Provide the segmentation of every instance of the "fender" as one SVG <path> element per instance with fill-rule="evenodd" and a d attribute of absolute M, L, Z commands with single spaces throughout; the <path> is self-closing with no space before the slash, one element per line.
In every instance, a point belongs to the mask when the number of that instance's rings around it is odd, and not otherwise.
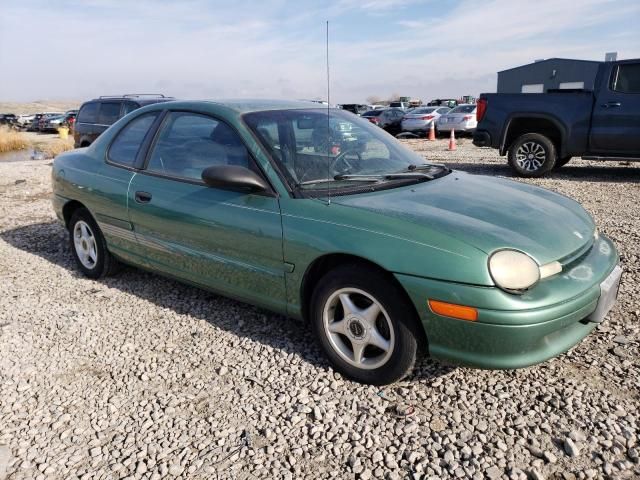
<path fill-rule="evenodd" d="M 560 133 L 560 147 L 558 152 L 558 156 L 561 157 L 565 155 L 565 146 L 567 135 L 566 127 L 564 125 L 555 115 L 547 113 L 514 113 L 507 117 L 503 131 L 501 135 L 499 150 L 500 155 L 502 156 L 506 155 L 508 145 L 506 145 L 506 140 L 513 120 L 534 118 L 547 120 L 554 124 L 558 129 Z"/>

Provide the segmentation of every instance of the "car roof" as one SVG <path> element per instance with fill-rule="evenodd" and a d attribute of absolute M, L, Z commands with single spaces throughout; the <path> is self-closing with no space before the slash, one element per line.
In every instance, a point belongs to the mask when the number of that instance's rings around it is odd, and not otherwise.
<path fill-rule="evenodd" d="M 326 109 L 328 106 L 315 102 L 300 100 L 287 100 L 265 99 L 211 99 L 202 101 L 217 104 L 226 107 L 239 113 L 243 113 L 274 110 L 299 109 L 307 109 L 311 108 L 315 109 L 322 108 Z M 201 101 L 194 101 L 195 104 Z"/>
<path fill-rule="evenodd" d="M 112 96 L 103 96 L 89 100 L 83 103 L 101 102 L 118 101 L 131 101 L 140 105 L 140 106 L 144 106 L 161 102 L 173 101 L 177 100 L 173 97 L 155 96 L 147 96 L 125 95 L 119 96 L 116 95 Z"/>

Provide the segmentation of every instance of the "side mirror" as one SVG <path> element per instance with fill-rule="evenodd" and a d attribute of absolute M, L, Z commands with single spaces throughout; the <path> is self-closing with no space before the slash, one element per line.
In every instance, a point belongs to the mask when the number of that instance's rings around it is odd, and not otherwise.
<path fill-rule="evenodd" d="M 217 188 L 235 191 L 257 193 L 270 191 L 270 186 L 264 179 L 249 169 L 245 167 L 233 165 L 222 165 L 218 166 L 212 166 L 203 170 L 201 176 L 206 185 Z"/>

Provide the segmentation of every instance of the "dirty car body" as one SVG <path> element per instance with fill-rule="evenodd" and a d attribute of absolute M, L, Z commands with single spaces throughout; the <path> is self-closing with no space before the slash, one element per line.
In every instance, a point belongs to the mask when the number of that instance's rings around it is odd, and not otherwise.
<path fill-rule="evenodd" d="M 618 255 L 612 241 L 598 233 L 590 215 L 575 201 L 547 190 L 506 180 L 472 175 L 429 164 L 377 127 L 345 111 L 312 107 L 307 103 L 272 101 L 198 102 L 157 103 L 134 111 L 110 127 L 90 147 L 59 155 L 53 165 L 54 207 L 58 217 L 70 229 L 76 257 L 89 274 L 100 265 L 100 240 L 106 244 L 104 255 L 286 315 L 310 321 L 334 367 L 351 378 L 368 383 L 389 383 L 407 374 L 420 350 L 440 359 L 483 368 L 518 368 L 541 362 L 569 349 L 594 329 L 614 303 L 620 276 Z M 327 141 L 315 142 L 313 133 L 320 123 Z"/>

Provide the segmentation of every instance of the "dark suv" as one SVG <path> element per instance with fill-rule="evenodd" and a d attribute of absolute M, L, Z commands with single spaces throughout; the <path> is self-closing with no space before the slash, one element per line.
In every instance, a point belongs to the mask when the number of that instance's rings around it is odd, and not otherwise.
<path fill-rule="evenodd" d="M 110 126 L 125 115 L 132 111 L 149 104 L 174 100 L 174 98 L 158 94 L 129 94 L 120 96 L 103 96 L 83 103 L 77 116 L 74 128 L 74 140 L 76 148 L 89 146 L 102 133 Z"/>

